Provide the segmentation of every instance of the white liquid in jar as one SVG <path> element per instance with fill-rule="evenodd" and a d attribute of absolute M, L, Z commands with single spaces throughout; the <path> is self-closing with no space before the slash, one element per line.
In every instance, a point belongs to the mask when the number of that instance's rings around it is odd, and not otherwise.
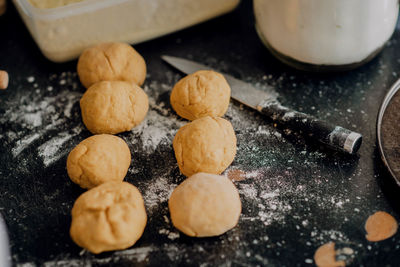
<path fill-rule="evenodd" d="M 361 62 L 384 45 L 394 31 L 399 10 L 398 0 L 254 0 L 254 9 L 258 30 L 262 37 L 273 49 L 286 56 L 301 62 L 319 65 L 343 65 Z"/>

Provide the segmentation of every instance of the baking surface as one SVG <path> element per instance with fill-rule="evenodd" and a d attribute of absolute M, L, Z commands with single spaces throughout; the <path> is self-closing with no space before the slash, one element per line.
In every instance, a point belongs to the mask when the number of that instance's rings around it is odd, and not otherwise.
<path fill-rule="evenodd" d="M 352 72 L 321 75 L 296 71 L 279 63 L 262 45 L 256 34 L 250 1 L 244 1 L 237 10 L 230 14 L 169 36 L 135 46 L 148 63 L 148 75 L 144 87 L 150 101 L 150 110 L 144 122 L 132 131 L 118 135 L 128 141 L 132 154 L 132 163 L 125 180 L 137 186 L 142 193 L 145 201 L 149 220 L 143 236 L 133 247 L 126 250 L 93 255 L 76 246 L 69 237 L 70 211 L 75 199 L 84 191 L 70 181 L 65 168 L 67 154 L 79 142 L 90 135 L 81 122 L 79 100 L 84 91 L 76 76 L 76 62 L 56 65 L 44 59 L 12 6 L 0 20 L 0 51 L 1 55 L 0 68 L 9 70 L 10 84 L 8 90 L 0 92 L 0 211 L 8 225 L 13 261 L 17 266 L 75 266 L 144 265 L 312 266 L 314 252 L 320 245 L 332 241 L 340 248 L 352 248 L 341 255 L 351 266 L 400 266 L 400 232 L 387 240 L 377 243 L 368 242 L 365 238 L 364 224 L 368 216 L 379 210 L 387 211 L 400 221 L 400 190 L 383 167 L 376 145 L 375 123 L 379 106 L 390 86 L 399 78 L 400 56 L 400 33 L 398 29 L 383 52 L 369 64 Z M 233 173 L 244 206 L 238 227 L 220 237 L 196 239 L 187 237 L 175 230 L 170 222 L 167 204 L 169 193 L 185 178 L 179 174 L 172 150 L 172 139 L 176 131 L 187 122 L 175 115 L 169 103 L 169 93 L 174 83 L 183 76 L 160 60 L 162 54 L 184 57 L 202 62 L 253 84 L 263 91 L 265 84 L 274 86 L 282 104 L 362 133 L 365 139 L 357 156 L 347 156 L 330 151 L 297 137 L 293 133 L 276 129 L 269 120 L 233 101 L 225 117 L 232 122 L 238 138 L 238 153 L 232 165 L 225 173 Z"/>

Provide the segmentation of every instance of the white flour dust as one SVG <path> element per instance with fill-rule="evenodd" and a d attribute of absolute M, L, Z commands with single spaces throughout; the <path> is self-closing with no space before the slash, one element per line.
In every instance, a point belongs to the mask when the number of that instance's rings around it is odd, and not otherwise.
<path fill-rule="evenodd" d="M 180 237 L 180 233 L 179 232 L 175 230 L 176 231 L 172 231 L 164 228 L 158 231 L 158 233 L 162 235 L 166 235 L 170 240 L 174 240 Z"/>
<path fill-rule="evenodd" d="M 27 77 L 25 86 L 32 86 L 38 88 L 23 95 L 17 95 L 5 105 L 9 107 L 0 119 L 0 123 L 4 125 L 8 125 L 5 132 L 1 133 L 0 138 L 5 142 L 11 146 L 10 151 L 14 158 L 19 157 L 26 150 L 31 147 L 36 147 L 37 155 L 43 160 L 43 164 L 47 166 L 56 161 L 64 155 L 61 153 L 65 148 L 63 144 L 80 133 L 79 125 L 74 124 L 74 120 L 71 119 L 73 106 L 77 105 L 82 93 L 76 90 L 78 86 L 76 77 L 76 73 L 68 72 L 64 72 L 59 75 L 52 74 L 48 82 L 52 82 L 62 79 L 68 80 L 68 86 L 60 87 L 58 91 L 48 90 L 40 90 L 48 86 L 48 84 L 31 84 L 35 81 L 35 77 L 31 76 Z"/>
<path fill-rule="evenodd" d="M 12 155 L 15 157 L 16 157 L 23 151 L 28 147 L 36 140 L 40 137 L 40 134 L 39 133 L 35 133 L 26 136 L 16 141 L 16 146 L 14 146 L 11 150 Z M 10 134 L 9 132 L 8 135 Z"/>
<path fill-rule="evenodd" d="M 78 90 L 79 82 L 76 77 L 76 73 L 68 72 L 51 75 L 49 80 L 56 83 L 55 87 L 47 84 L 35 83 L 36 90 L 14 99 L 7 103 L 10 107 L 0 119 L 0 123 L 12 125 L 4 132 L 0 133 L 0 139 L 10 144 L 12 157 L 16 158 L 27 149 L 31 147 L 36 147 L 37 154 L 43 161 L 44 166 L 46 167 L 56 162 L 66 154 L 77 142 L 72 140 L 82 132 L 85 128 L 80 119 L 80 113 L 78 107 L 73 114 L 73 109 L 78 106 L 82 93 Z M 165 107 L 163 101 L 157 104 L 156 100 L 160 94 L 167 92 L 171 89 L 170 85 L 151 81 L 144 89 L 149 96 L 149 111 L 145 119 L 141 124 L 130 131 L 125 139 L 135 147 L 140 139 L 141 146 L 136 149 L 148 153 L 153 153 L 160 144 L 170 145 L 177 130 L 186 123 Z M 26 78 L 27 86 L 33 87 L 36 77 L 30 76 Z M 170 78 L 174 78 L 170 72 Z M 59 88 L 58 92 L 53 88 Z"/>
<path fill-rule="evenodd" d="M 44 165 L 47 166 L 55 162 L 67 154 L 69 151 L 63 149 L 63 145 L 70 140 L 75 136 L 80 135 L 78 134 L 84 129 L 80 125 L 76 127 L 71 131 L 58 133 L 58 135 L 47 141 L 38 147 L 38 154 L 43 160 Z"/>
<path fill-rule="evenodd" d="M 178 184 L 171 183 L 170 179 L 169 179 L 165 177 L 155 177 L 142 188 L 146 188 L 144 192 L 143 193 L 143 197 L 145 201 L 146 207 L 151 213 L 153 209 L 157 207 L 160 203 L 168 201 L 170 195 L 174 189 L 177 185 Z"/>
<path fill-rule="evenodd" d="M 171 86 L 166 84 L 155 82 L 151 82 L 149 86 L 145 86 L 144 89 L 149 98 L 149 110 L 144 121 L 139 125 L 130 131 L 127 139 L 128 139 L 131 144 L 136 145 L 139 138 L 142 146 L 138 150 L 148 153 L 153 153 L 160 144 L 171 145 L 173 139 L 177 130 L 187 122 L 179 119 L 176 114 L 170 113 L 171 111 L 166 108 L 163 102 L 156 103 L 160 95 L 164 93 L 169 93 Z"/>
<path fill-rule="evenodd" d="M 137 143 L 136 142 L 136 138 L 140 138 L 142 145 L 141 149 L 145 152 L 150 153 L 154 152 L 160 144 L 164 144 L 169 145 L 174 137 L 176 132 L 185 122 L 180 121 L 175 117 L 166 117 L 160 114 L 152 109 L 150 109 L 145 119 L 139 126 L 135 128 L 130 132 L 128 140 L 133 144 Z"/>
<path fill-rule="evenodd" d="M 49 261 L 44 263 L 43 266 L 48 267 L 56 266 L 71 267 L 80 266 L 89 266 L 87 267 L 93 266 L 93 264 L 97 265 L 99 264 L 103 266 L 106 264 L 112 264 L 114 259 L 122 258 L 133 261 L 139 263 L 145 261 L 148 257 L 151 252 L 155 250 L 155 248 L 151 246 L 141 247 L 128 249 L 121 251 L 115 251 L 111 257 L 103 258 L 90 258 L 90 260 L 84 259 L 61 260 L 57 261 Z M 85 251 L 84 254 L 89 252 Z"/>
<path fill-rule="evenodd" d="M 264 181 L 265 177 L 265 170 L 261 170 L 257 171 L 252 171 L 245 174 L 246 180 L 249 179 L 250 183 L 240 182 L 235 183 L 243 200 L 249 203 L 251 205 L 247 205 L 249 210 L 244 209 L 240 220 L 249 220 L 252 222 L 256 221 L 258 223 L 260 222 L 266 226 L 276 223 L 282 224 L 285 220 L 285 217 L 291 212 L 292 208 L 290 201 L 285 200 L 284 196 L 289 193 L 285 190 L 281 190 L 278 188 L 274 188 Z"/>
<path fill-rule="evenodd" d="M 235 182 L 243 201 L 248 202 L 248 212 L 243 208 L 242 220 L 258 221 L 262 223 L 266 226 L 270 225 L 274 223 L 284 224 L 287 216 L 289 215 L 293 216 L 297 219 L 302 219 L 301 223 L 296 227 L 298 230 L 309 227 L 308 213 L 308 209 L 304 211 L 304 215 L 292 214 L 294 199 L 301 200 L 300 201 L 317 203 L 317 206 L 322 209 L 327 209 L 334 213 L 343 208 L 350 200 L 344 195 L 338 192 L 334 197 L 328 198 L 322 198 L 308 190 L 308 185 L 304 184 L 297 185 L 294 183 L 290 184 L 282 175 L 277 175 L 271 172 L 270 168 L 259 168 L 261 169 L 251 171 L 244 174 L 245 180 Z M 227 171 L 229 177 L 229 172 L 232 168 Z"/>

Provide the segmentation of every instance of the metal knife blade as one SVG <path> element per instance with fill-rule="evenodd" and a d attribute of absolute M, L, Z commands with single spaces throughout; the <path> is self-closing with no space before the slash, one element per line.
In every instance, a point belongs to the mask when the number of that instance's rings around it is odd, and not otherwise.
<path fill-rule="evenodd" d="M 285 129 L 289 129 L 301 133 L 306 137 L 309 137 L 336 150 L 352 154 L 356 153 L 361 145 L 362 139 L 362 135 L 358 133 L 339 126 L 322 121 L 310 115 L 290 109 L 281 105 L 277 100 L 274 94 L 256 89 L 252 85 L 237 79 L 227 74 L 223 74 L 231 88 L 231 97 L 236 100 L 252 108 L 269 117 Z M 201 70 L 208 70 L 212 68 L 186 59 L 163 55 L 162 59 L 177 69 L 184 73 L 189 74 Z"/>
<path fill-rule="evenodd" d="M 259 90 L 255 88 L 250 84 L 237 79 L 232 76 L 228 74 L 222 73 L 230 86 L 231 86 L 231 97 L 237 101 L 251 108 L 256 109 L 262 100 L 276 100 L 275 96 L 267 92 Z M 171 56 L 163 55 L 162 59 L 177 69 L 186 74 L 190 74 L 199 70 L 211 70 L 211 68 L 207 66 L 185 59 Z"/>

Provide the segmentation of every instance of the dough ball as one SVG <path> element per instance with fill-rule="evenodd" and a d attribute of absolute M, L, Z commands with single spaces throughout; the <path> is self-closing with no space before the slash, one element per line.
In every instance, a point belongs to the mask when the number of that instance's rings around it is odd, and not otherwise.
<path fill-rule="evenodd" d="M 220 235 L 233 228 L 238 222 L 241 211 L 241 203 L 238 191 L 232 182 L 226 177 L 213 174 L 202 173 L 198 173 L 188 178 L 175 189 L 172 193 L 168 203 L 171 217 L 173 225 L 188 236 L 202 237 L 215 236 Z"/>
<path fill-rule="evenodd" d="M 231 89 L 224 76 L 216 72 L 208 70 L 201 70 L 182 78 L 173 88 L 170 99 L 171 105 L 178 115 L 189 120 L 193 120 L 207 116 L 223 116 L 227 110 L 230 100 Z"/>
<path fill-rule="evenodd" d="M 236 152 L 236 137 L 234 131 L 230 122 L 224 119 L 217 117 L 210 117 L 208 116 L 192 121 L 179 129 L 173 141 L 173 147 L 180 171 L 186 176 L 190 176 L 196 173 L 201 172 L 220 174 L 231 164 L 234 159 Z"/>
<path fill-rule="evenodd" d="M 100 135 L 94 135 L 84 140 L 75 147 L 70 153 L 67 159 L 67 171 L 69 176 L 73 182 L 79 185 L 83 188 L 92 188 L 103 183 L 111 181 L 122 181 L 125 177 L 131 161 L 131 154 L 128 146 L 124 140 L 116 136 L 104 134 Z"/>
<path fill-rule="evenodd" d="M 125 81 L 139 85 L 142 85 L 145 79 L 146 73 L 146 65 L 142 56 L 133 48 L 129 44 L 123 43 L 103 43 L 89 48 L 84 51 L 79 58 L 77 68 L 78 73 L 80 80 L 85 87 L 88 88 L 95 83 L 101 81 L 113 81 L 118 80 Z"/>
<path fill-rule="evenodd" d="M 130 83 L 121 81 L 102 81 L 91 86 L 85 93 L 80 101 L 80 105 L 82 114 L 82 119 L 88 130 L 94 134 L 106 133 L 109 134 L 116 134 L 122 132 L 131 130 L 135 126 L 139 124 L 146 116 L 148 109 L 148 98 L 145 92 L 139 87 Z"/>
<path fill-rule="evenodd" d="M 108 251 L 124 249 L 132 246 L 141 236 L 147 223 L 147 217 L 142 196 L 136 187 L 126 182 L 109 182 L 96 187 L 82 194 L 75 202 L 72 211 L 72 221 L 70 231 L 70 235 L 73 241 L 78 245 L 96 254 L 104 251 Z"/>

